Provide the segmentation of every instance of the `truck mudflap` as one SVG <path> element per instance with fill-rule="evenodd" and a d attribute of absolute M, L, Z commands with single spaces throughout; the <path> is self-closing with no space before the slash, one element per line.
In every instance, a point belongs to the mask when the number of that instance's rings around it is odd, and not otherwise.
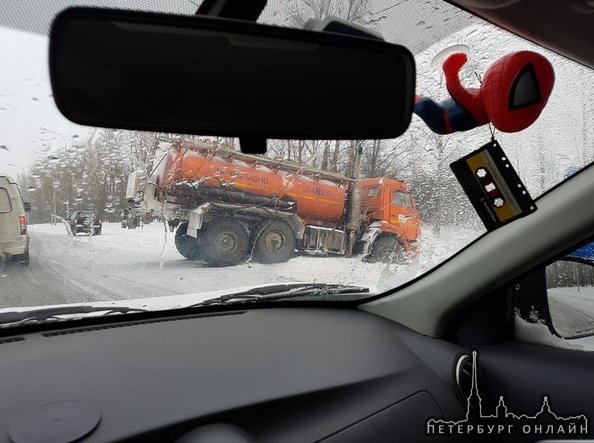
<path fill-rule="evenodd" d="M 418 242 L 404 239 L 391 230 L 386 230 L 381 228 L 387 223 L 383 222 L 375 222 L 368 226 L 357 243 L 356 251 L 364 257 L 368 257 L 372 253 L 372 249 L 375 242 L 380 235 L 387 233 L 394 235 L 402 245 L 406 254 L 405 259 L 412 259 L 417 257 L 419 253 Z"/>
<path fill-rule="evenodd" d="M 370 224 L 360 238 L 357 243 L 355 250 L 357 254 L 361 254 L 363 257 L 368 256 L 371 252 L 373 244 L 377 238 L 382 232 L 379 222 Z"/>
<path fill-rule="evenodd" d="M 197 231 L 201 229 L 204 221 L 204 216 L 212 209 L 212 205 L 209 203 L 205 203 L 197 208 L 190 211 L 187 231 L 187 235 L 194 238 L 197 238 Z"/>

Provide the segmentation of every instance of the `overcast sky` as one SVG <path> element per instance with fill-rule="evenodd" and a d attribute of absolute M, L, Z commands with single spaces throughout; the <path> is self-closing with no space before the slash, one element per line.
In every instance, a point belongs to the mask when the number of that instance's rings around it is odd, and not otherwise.
<path fill-rule="evenodd" d="M 0 22 L 0 133 L 0 172 L 7 172 L 15 175 L 32 164 L 37 157 L 71 144 L 76 135 L 85 141 L 92 132 L 91 128 L 78 126 L 66 120 L 55 107 L 49 83 L 47 56 L 48 40 L 46 36 L 3 28 Z M 450 11 L 446 14 L 435 14 L 430 1 L 398 2 L 394 0 L 376 0 L 373 11 L 392 8 L 385 13 L 388 17 L 380 22 L 380 32 L 391 42 L 403 43 L 415 53 L 427 47 L 428 42 L 441 42 L 418 58 L 418 83 L 422 86 L 425 77 L 433 79 L 432 84 L 440 75 L 440 71 L 422 66 L 446 46 L 464 42 L 471 47 L 471 61 L 468 67 L 481 73 L 498 57 L 511 50 L 536 47 L 519 39 L 507 37 L 491 41 L 480 33 L 480 27 L 468 28 L 443 40 L 442 36 L 469 23 L 468 15 Z M 553 57 L 557 78 L 554 94 L 537 124 L 522 133 L 502 138 L 514 147 L 525 150 L 528 146 L 538 149 L 546 147 L 552 151 L 565 151 L 565 162 L 573 162 L 572 151 L 580 144 L 581 132 L 585 126 L 582 121 L 583 115 L 580 103 L 584 97 L 589 97 L 594 84 L 593 72 L 564 61 L 559 57 Z M 277 22 L 288 0 L 273 0 L 266 11 L 265 22 Z M 488 131 L 476 132 L 481 139 L 474 148 L 479 147 Z M 444 94 L 445 87 L 430 91 L 432 95 Z M 484 60 L 472 60 L 473 56 L 484 54 Z M 417 10 L 411 11 L 411 5 L 416 5 Z M 423 27 L 429 28 L 422 32 L 417 31 Z M 541 53 L 546 52 L 539 48 L 535 48 Z M 587 94 L 583 89 L 591 89 Z M 519 160 L 526 155 L 518 155 Z M 415 31 L 423 37 L 414 35 Z"/>
<path fill-rule="evenodd" d="M 1 169 L 15 175 L 20 172 L 20 168 L 29 166 L 37 156 L 43 154 L 43 150 L 51 147 L 64 146 L 64 139 L 68 145 L 72 142 L 72 135 L 84 136 L 91 130 L 74 124 L 64 118 L 56 108 L 52 97 L 47 66 L 47 37 L 0 28 L 0 60 L 2 60 L 0 72 L 0 147 L 0 161 Z M 57 134 L 53 134 L 40 128 L 40 126 Z"/>
<path fill-rule="evenodd" d="M 31 3 L 9 2 L 8 9 L 0 13 L 0 60 L 2 60 L 0 74 L 0 169 L 15 175 L 32 164 L 35 158 L 49 151 L 71 144 L 73 135 L 85 139 L 93 130 L 72 123 L 63 118 L 54 104 L 49 83 L 47 56 L 48 38 L 44 35 L 14 30 L 2 27 L 7 23 L 37 32 L 47 32 L 52 15 L 69 3 L 59 0 L 53 0 L 35 6 Z M 415 33 L 411 31 L 418 28 L 418 22 L 429 22 L 441 16 L 429 8 L 430 2 L 403 2 L 391 0 L 374 0 L 372 11 L 378 11 L 377 18 L 385 16 L 379 23 L 381 32 L 388 41 L 404 43 L 414 52 L 422 47 L 426 47 L 429 41 L 438 41 L 440 37 L 468 23 L 468 16 L 463 13 L 456 14 L 458 20 L 450 20 L 447 24 L 435 22 L 424 33 Z M 148 10 L 166 10 L 178 13 L 192 13 L 195 7 L 191 2 L 172 2 L 161 0 L 136 0 L 130 7 L 141 7 Z M 288 0 L 271 0 L 262 17 L 265 22 L 283 23 Z M 78 0 L 77 4 L 101 3 L 107 6 L 125 4 L 118 0 Z M 447 4 L 439 8 L 452 9 Z"/>

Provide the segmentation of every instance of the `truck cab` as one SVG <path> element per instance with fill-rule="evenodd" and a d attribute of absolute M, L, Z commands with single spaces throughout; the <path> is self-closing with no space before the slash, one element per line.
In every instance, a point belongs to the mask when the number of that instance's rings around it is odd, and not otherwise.
<path fill-rule="evenodd" d="M 368 225 L 375 228 L 374 236 L 390 238 L 394 238 L 408 252 L 416 253 L 416 244 L 420 231 L 420 215 L 414 197 L 405 182 L 386 178 L 361 179 L 360 183 L 362 198 L 362 209 Z M 377 244 L 377 241 L 371 241 L 370 244 Z"/>

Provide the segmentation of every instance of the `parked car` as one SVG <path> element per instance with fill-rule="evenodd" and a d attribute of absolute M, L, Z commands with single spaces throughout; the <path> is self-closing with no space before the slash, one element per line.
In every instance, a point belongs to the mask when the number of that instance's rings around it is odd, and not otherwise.
<path fill-rule="evenodd" d="M 22 196 L 19 188 L 14 179 L 10 176 L 0 174 L 0 256 L 6 256 L 10 259 L 26 266 L 29 264 L 29 248 L 28 221 L 27 214 L 30 210 L 30 206 L 28 202 L 23 202 Z"/>
<path fill-rule="evenodd" d="M 70 222 L 70 227 L 73 235 L 77 236 L 76 235 L 81 232 L 90 234 L 95 235 L 100 235 L 102 231 L 102 221 L 98 217 L 93 211 L 77 211 L 72 214 Z"/>

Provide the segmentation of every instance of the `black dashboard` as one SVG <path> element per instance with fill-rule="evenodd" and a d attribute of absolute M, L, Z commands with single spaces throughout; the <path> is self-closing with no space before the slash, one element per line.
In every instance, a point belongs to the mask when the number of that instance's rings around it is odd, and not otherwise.
<path fill-rule="evenodd" d="M 78 431 L 86 442 L 126 441 L 239 442 L 251 441 L 290 442 L 321 441 L 417 441 L 425 437 L 425 420 L 432 416 L 460 417 L 465 413 L 454 382 L 453 367 L 461 349 L 450 343 L 422 336 L 386 319 L 353 309 L 319 308 L 262 308 L 131 321 L 112 316 L 109 323 L 81 327 L 72 321 L 61 329 L 42 330 L 0 338 L 2 394 L 0 402 L 0 441 L 44 441 Z"/>

